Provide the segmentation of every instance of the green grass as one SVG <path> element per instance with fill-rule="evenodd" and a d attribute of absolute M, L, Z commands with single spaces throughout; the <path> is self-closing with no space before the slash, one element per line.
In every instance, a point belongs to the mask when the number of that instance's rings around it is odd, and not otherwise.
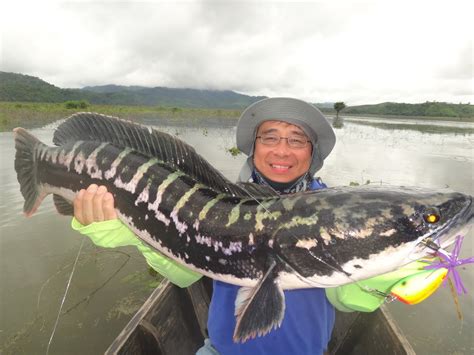
<path fill-rule="evenodd" d="M 88 105 L 87 108 L 77 108 L 67 109 L 65 103 L 33 103 L 11 102 L 0 102 L 0 131 L 10 131 L 16 127 L 32 128 L 41 127 L 48 124 L 67 117 L 74 113 L 84 111 L 116 116 L 122 118 L 132 120 L 146 118 L 161 118 L 174 121 L 184 121 L 208 119 L 223 119 L 236 122 L 241 112 L 240 110 L 212 109 L 198 109 L 158 106 L 154 107 L 150 106 L 92 105 Z"/>
<path fill-rule="evenodd" d="M 236 124 L 237 120 L 241 113 L 241 110 L 225 109 L 200 109 L 158 106 L 136 106 L 114 105 L 95 105 L 87 104 L 87 108 L 67 108 L 76 105 L 71 105 L 71 102 L 59 103 L 0 102 L 0 131 L 4 132 L 20 126 L 28 129 L 40 127 L 67 117 L 74 113 L 83 111 L 94 112 L 111 115 L 130 120 L 141 119 L 145 118 L 153 120 L 158 119 L 165 123 L 175 122 L 181 124 L 187 124 L 203 122 L 207 119 L 212 120 L 218 119 L 222 122 L 224 120 L 232 124 Z M 411 116 L 390 116 L 361 114 L 362 117 L 383 117 L 388 121 L 392 118 L 410 118 L 429 121 L 437 120 L 463 122 L 474 122 L 474 118 L 461 118 L 439 117 L 419 116 L 415 117 Z M 345 116 L 357 117 L 357 115 L 349 115 L 341 114 Z"/>
<path fill-rule="evenodd" d="M 234 146 L 235 147 L 232 147 L 225 150 L 230 153 L 233 157 L 235 157 L 243 153 L 238 149 L 238 148 Z"/>

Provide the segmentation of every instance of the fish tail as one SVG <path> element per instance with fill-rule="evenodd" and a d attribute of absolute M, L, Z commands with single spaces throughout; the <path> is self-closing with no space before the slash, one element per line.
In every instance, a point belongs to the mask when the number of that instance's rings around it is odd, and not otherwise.
<path fill-rule="evenodd" d="M 14 167 L 17 173 L 17 179 L 20 185 L 20 189 L 25 201 L 24 204 L 23 211 L 28 218 L 33 215 L 46 195 L 41 190 L 41 188 L 37 181 L 37 168 L 38 164 L 37 159 L 37 152 L 39 148 L 48 147 L 24 129 L 19 127 L 13 130 L 16 150 Z"/>

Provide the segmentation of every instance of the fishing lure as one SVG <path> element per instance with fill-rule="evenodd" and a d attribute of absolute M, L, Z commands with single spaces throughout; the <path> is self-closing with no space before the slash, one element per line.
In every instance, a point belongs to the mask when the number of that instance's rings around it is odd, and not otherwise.
<path fill-rule="evenodd" d="M 456 290 L 458 294 L 467 294 L 467 291 L 462 282 L 461 277 L 459 273 L 455 268 L 469 263 L 474 263 L 474 257 L 460 259 L 459 256 L 464 236 L 457 235 L 455 243 L 452 253 L 449 253 L 442 249 L 441 248 L 437 250 L 436 254 L 439 258 L 439 261 L 425 267 L 426 270 L 436 270 L 444 268 L 448 270 L 447 277 L 452 276 L 454 280 L 454 285 Z"/>
<path fill-rule="evenodd" d="M 474 257 L 459 259 L 459 256 L 464 236 L 457 236 L 453 250 L 450 254 L 437 246 L 435 255 L 439 261 L 431 260 L 424 260 L 425 266 L 420 269 L 420 272 L 402 279 L 393 286 L 390 292 L 393 297 L 407 304 L 413 305 L 421 302 L 434 293 L 442 283 L 443 284 L 451 275 L 454 280 L 454 287 L 458 294 L 467 293 L 467 291 L 463 284 L 459 273 L 456 269 L 456 267 L 470 263 L 474 263 Z"/>
<path fill-rule="evenodd" d="M 434 293 L 443 282 L 449 271 L 445 268 L 441 268 L 436 270 L 421 270 L 420 272 L 402 279 L 393 286 L 390 292 L 395 298 L 404 303 L 412 305 L 419 303 L 427 298 Z"/>

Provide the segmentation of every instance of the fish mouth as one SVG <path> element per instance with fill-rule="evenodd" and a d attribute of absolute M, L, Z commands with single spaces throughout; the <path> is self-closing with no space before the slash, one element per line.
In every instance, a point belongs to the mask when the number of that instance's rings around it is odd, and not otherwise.
<path fill-rule="evenodd" d="M 422 238 L 422 240 L 429 239 L 435 242 L 443 249 L 447 248 L 453 244 L 457 235 L 466 235 L 472 227 L 472 222 L 474 214 L 474 208 L 472 202 L 472 198 L 470 195 L 466 202 L 468 202 L 456 216 L 439 228 L 434 230 L 430 233 Z"/>

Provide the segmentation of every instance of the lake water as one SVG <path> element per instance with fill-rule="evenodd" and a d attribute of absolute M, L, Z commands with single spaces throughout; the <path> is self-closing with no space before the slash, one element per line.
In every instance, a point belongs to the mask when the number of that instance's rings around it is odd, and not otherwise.
<path fill-rule="evenodd" d="M 30 219 L 25 219 L 21 213 L 23 202 L 13 167 L 14 147 L 11 133 L 0 133 L 0 226 L 0 353 L 9 354 L 44 354 L 73 265 L 84 238 L 70 229 L 70 218 L 57 215 L 50 198 L 44 201 L 37 213 Z M 474 123 L 418 122 L 398 120 L 371 119 L 347 119 L 343 128 L 336 130 L 338 143 L 319 174 L 329 186 L 346 185 L 352 182 L 363 183 L 422 186 L 437 189 L 450 189 L 473 194 L 473 163 Z M 133 248 L 106 249 L 95 247 L 86 237 L 72 279 L 69 291 L 50 350 L 50 354 L 100 354 L 104 351 L 159 282 L 155 276 L 150 274 L 143 257 Z M 388 305 L 390 310 L 418 354 L 474 354 L 473 330 L 474 316 L 474 267 L 468 266 L 459 270 L 469 294 L 458 297 L 464 320 L 458 319 L 454 302 L 449 288 L 441 288 L 430 298 L 415 307 L 395 302 Z M 211 122 L 203 122 L 192 127 L 174 126 L 159 120 L 147 119 L 146 124 L 152 124 L 185 140 L 231 180 L 235 180 L 245 158 L 241 155 L 233 158 L 226 150 L 234 146 L 235 127 Z M 50 144 L 54 125 L 32 131 L 33 135 Z M 464 257 L 473 255 L 472 230 L 462 252 Z M 427 130 L 425 126 L 437 128 Z"/>

